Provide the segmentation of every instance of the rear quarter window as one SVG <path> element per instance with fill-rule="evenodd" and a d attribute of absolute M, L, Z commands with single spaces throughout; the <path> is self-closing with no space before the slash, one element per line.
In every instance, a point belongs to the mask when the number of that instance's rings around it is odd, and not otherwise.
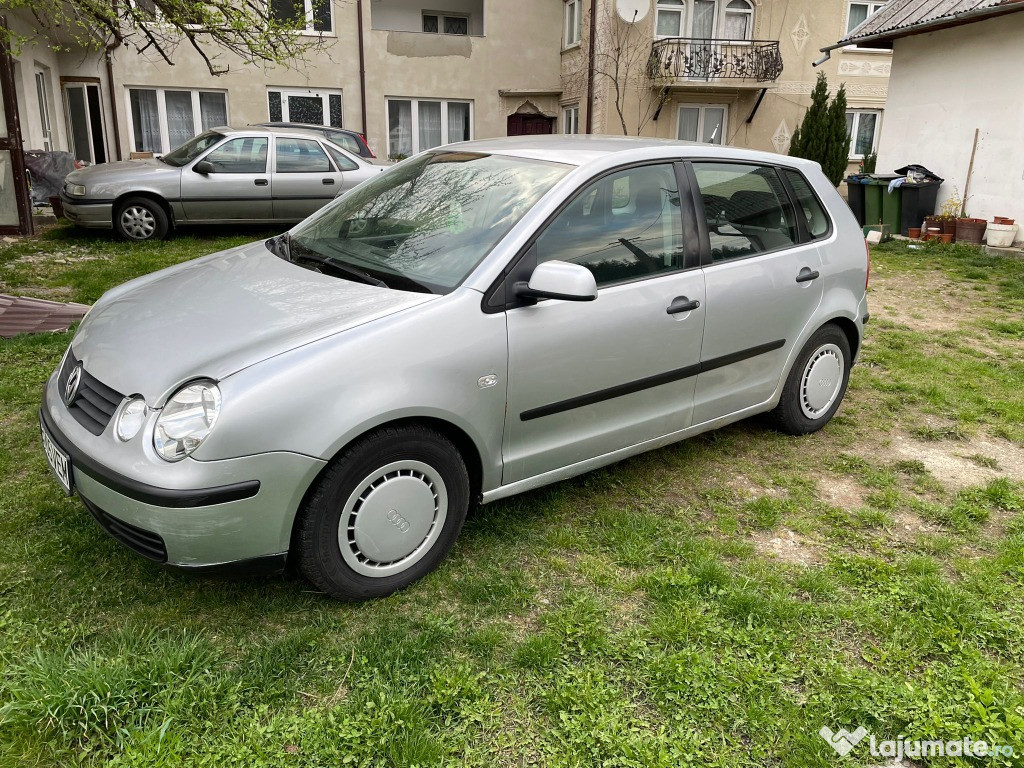
<path fill-rule="evenodd" d="M 823 206 L 802 174 L 792 169 L 783 169 L 783 173 L 794 193 L 799 212 L 805 219 L 807 232 L 812 239 L 818 239 L 826 236 L 831 228 L 830 220 Z"/>

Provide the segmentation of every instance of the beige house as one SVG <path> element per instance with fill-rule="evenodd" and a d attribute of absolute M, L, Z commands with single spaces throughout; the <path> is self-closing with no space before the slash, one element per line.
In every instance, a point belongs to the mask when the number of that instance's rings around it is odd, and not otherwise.
<path fill-rule="evenodd" d="M 131 157 L 132 153 L 165 152 L 204 129 L 223 124 L 244 125 L 276 120 L 337 125 L 364 133 L 377 156 L 404 156 L 451 141 L 514 134 L 561 132 L 630 133 L 729 144 L 784 152 L 810 98 L 818 49 L 841 37 L 885 4 L 879 0 L 431 0 L 336 0 L 315 12 L 312 0 L 272 0 L 271 7 L 303 5 L 307 37 L 318 45 L 306 61 L 292 68 L 262 68 L 223 58 L 231 71 L 213 77 L 199 55 L 184 45 L 176 48 L 172 64 L 119 47 L 103 52 L 55 54 L 44 45 L 27 45 L 8 60 L 24 149 L 70 150 L 78 160 L 93 163 Z M 852 164 L 875 146 L 883 115 L 891 52 L 852 46 L 837 51 L 823 67 L 833 88 L 846 81 L 851 110 Z M 6 22 L 16 33 L 32 34 L 28 18 L 15 13 Z"/>

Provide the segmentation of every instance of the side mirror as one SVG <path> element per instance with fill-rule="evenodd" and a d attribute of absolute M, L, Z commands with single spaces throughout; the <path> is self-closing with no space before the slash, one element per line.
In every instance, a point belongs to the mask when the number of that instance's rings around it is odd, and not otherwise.
<path fill-rule="evenodd" d="M 215 167 L 210 161 L 202 160 L 194 164 L 192 170 L 197 173 L 204 175 L 217 172 Z"/>
<path fill-rule="evenodd" d="M 594 301 L 597 297 L 597 288 L 594 276 L 588 269 L 582 266 L 561 261 L 554 260 L 542 263 L 535 268 L 528 282 L 519 282 L 514 285 L 514 292 L 517 298 L 528 299 L 551 299 L 573 301 Z"/>

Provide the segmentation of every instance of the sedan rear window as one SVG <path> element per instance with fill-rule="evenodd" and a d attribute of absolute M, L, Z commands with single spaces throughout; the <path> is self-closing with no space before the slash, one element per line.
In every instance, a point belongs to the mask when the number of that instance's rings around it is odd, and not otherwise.
<path fill-rule="evenodd" d="M 478 153 L 442 151 L 423 155 L 403 163 L 361 185 L 293 230 L 290 239 L 298 248 L 364 272 L 393 287 L 416 286 L 420 289 L 444 294 L 456 287 L 544 194 L 572 168 L 564 164 Z"/>

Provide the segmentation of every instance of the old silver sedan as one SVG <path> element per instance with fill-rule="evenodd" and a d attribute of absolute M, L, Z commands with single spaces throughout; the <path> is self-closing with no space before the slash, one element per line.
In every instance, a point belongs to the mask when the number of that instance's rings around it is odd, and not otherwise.
<path fill-rule="evenodd" d="M 66 493 L 75 491 L 109 534 L 148 559 L 194 570 L 239 566 L 281 568 L 288 558 L 319 588 L 344 599 L 384 596 L 429 573 L 452 547 L 470 507 L 526 491 L 764 412 L 779 429 L 797 435 L 821 429 L 839 409 L 867 322 L 865 242 L 850 210 L 814 163 L 760 152 L 650 140 L 592 137 L 520 137 L 451 145 L 415 156 L 357 188 L 282 236 L 221 252 L 129 282 L 104 294 L 81 324 L 62 362 L 45 387 L 40 423 L 45 452 Z"/>
<path fill-rule="evenodd" d="M 112 229 L 128 240 L 160 239 L 168 235 L 176 224 L 295 223 L 309 216 L 339 194 L 382 172 L 386 166 L 370 163 L 322 137 L 303 131 L 273 130 L 258 127 L 242 130 L 219 128 L 202 133 L 160 158 L 107 163 L 74 171 L 66 177 L 61 196 L 65 217 L 80 227 Z"/>

